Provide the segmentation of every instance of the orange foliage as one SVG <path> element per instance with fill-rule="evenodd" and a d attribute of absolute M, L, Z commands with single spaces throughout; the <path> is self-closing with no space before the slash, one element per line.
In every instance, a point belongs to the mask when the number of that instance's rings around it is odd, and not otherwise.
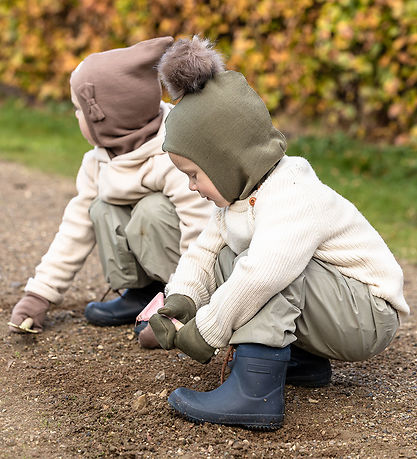
<path fill-rule="evenodd" d="M 167 0 L 6 0 L 0 4 L 0 79 L 3 83 L 19 87 L 43 99 L 68 97 L 68 81 L 70 73 L 81 60 L 90 53 L 132 44 L 156 36 L 171 35 L 177 38 L 197 34 L 216 40 L 219 49 L 224 53 L 229 68 L 242 72 L 261 95 L 272 113 L 282 110 L 309 118 L 321 116 L 330 124 L 346 127 L 353 132 L 393 138 L 409 139 L 417 137 L 417 2 L 413 0 L 341 0 L 335 1 L 313 0 Z"/>

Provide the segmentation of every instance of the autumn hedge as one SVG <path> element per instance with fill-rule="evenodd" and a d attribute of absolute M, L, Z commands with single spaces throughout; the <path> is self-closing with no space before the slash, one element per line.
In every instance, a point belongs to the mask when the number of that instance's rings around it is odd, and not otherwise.
<path fill-rule="evenodd" d="M 3 0 L 0 5 L 0 82 L 17 87 L 42 99 L 61 99 L 68 96 L 68 79 L 71 71 L 89 53 L 132 44 L 141 40 L 161 35 L 188 36 L 197 33 L 215 40 L 227 59 L 228 67 L 242 72 L 259 92 L 273 115 L 284 109 L 290 115 L 310 120 L 319 117 L 329 125 L 343 127 L 354 133 L 403 142 L 417 139 L 417 0 L 409 0 L 136 0 Z"/>

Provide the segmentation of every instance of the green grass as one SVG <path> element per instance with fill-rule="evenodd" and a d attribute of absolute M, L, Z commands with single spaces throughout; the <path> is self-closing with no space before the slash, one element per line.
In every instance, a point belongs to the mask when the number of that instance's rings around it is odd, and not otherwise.
<path fill-rule="evenodd" d="M 417 262 L 417 149 L 409 147 L 378 146 L 349 138 L 341 133 L 336 133 L 330 136 L 305 136 L 290 141 L 288 154 L 304 156 L 310 161 L 322 181 L 353 202 L 380 233 L 398 258 Z M 54 104 L 39 108 L 25 107 L 19 100 L 9 99 L 0 104 L 0 159 L 15 161 L 51 173 L 74 177 L 80 165 L 83 154 L 90 148 L 79 132 L 78 125 L 69 104 Z"/>
<path fill-rule="evenodd" d="M 40 108 L 26 107 L 20 100 L 8 99 L 0 103 L 0 158 L 21 163 L 49 173 L 54 173 L 71 177 L 75 175 L 80 166 L 83 154 L 91 148 L 79 131 L 78 124 L 70 104 L 52 104 Z"/>

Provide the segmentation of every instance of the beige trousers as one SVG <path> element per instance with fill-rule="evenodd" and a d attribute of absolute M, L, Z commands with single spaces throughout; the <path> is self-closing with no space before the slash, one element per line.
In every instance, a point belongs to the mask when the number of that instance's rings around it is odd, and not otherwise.
<path fill-rule="evenodd" d="M 143 288 L 154 280 L 158 280 L 167 283 L 171 274 L 175 271 L 180 255 L 180 239 L 179 220 L 174 207 L 167 197 L 160 193 L 154 193 L 143 198 L 134 206 L 121 206 L 109 204 L 98 198 L 94 200 L 89 209 L 90 217 L 94 226 L 100 259 L 106 280 L 114 290 L 125 288 Z"/>
<path fill-rule="evenodd" d="M 249 343 L 258 343 L 273 347 L 283 347 L 293 342 L 301 348 L 320 356 L 347 361 L 358 361 L 367 359 L 383 351 L 393 339 L 400 323 L 396 310 L 386 301 L 371 294 L 368 285 L 342 275 L 334 266 L 313 258 L 298 278 L 282 291 L 274 296 L 256 315 L 232 335 L 230 344 Z M 217 285 L 221 285 L 231 274 L 235 264 L 240 257 L 245 255 L 247 250 L 238 256 L 226 246 L 219 255 L 215 268 Z"/>

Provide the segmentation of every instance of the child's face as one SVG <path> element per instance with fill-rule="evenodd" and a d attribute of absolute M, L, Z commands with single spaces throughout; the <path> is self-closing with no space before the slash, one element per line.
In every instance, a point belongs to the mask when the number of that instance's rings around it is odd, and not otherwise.
<path fill-rule="evenodd" d="M 203 171 L 203 170 L 190 160 L 186 158 L 173 153 L 168 153 L 172 162 L 178 169 L 189 177 L 189 189 L 192 191 L 198 191 L 201 197 L 213 202 L 218 207 L 226 207 L 230 205 L 230 202 L 226 201 L 209 178 Z"/>
<path fill-rule="evenodd" d="M 90 133 L 88 126 L 75 93 L 71 87 L 71 99 L 73 104 L 75 108 L 75 115 L 79 123 L 80 130 L 85 139 L 87 140 L 90 145 L 94 146 L 95 144 Z"/>

